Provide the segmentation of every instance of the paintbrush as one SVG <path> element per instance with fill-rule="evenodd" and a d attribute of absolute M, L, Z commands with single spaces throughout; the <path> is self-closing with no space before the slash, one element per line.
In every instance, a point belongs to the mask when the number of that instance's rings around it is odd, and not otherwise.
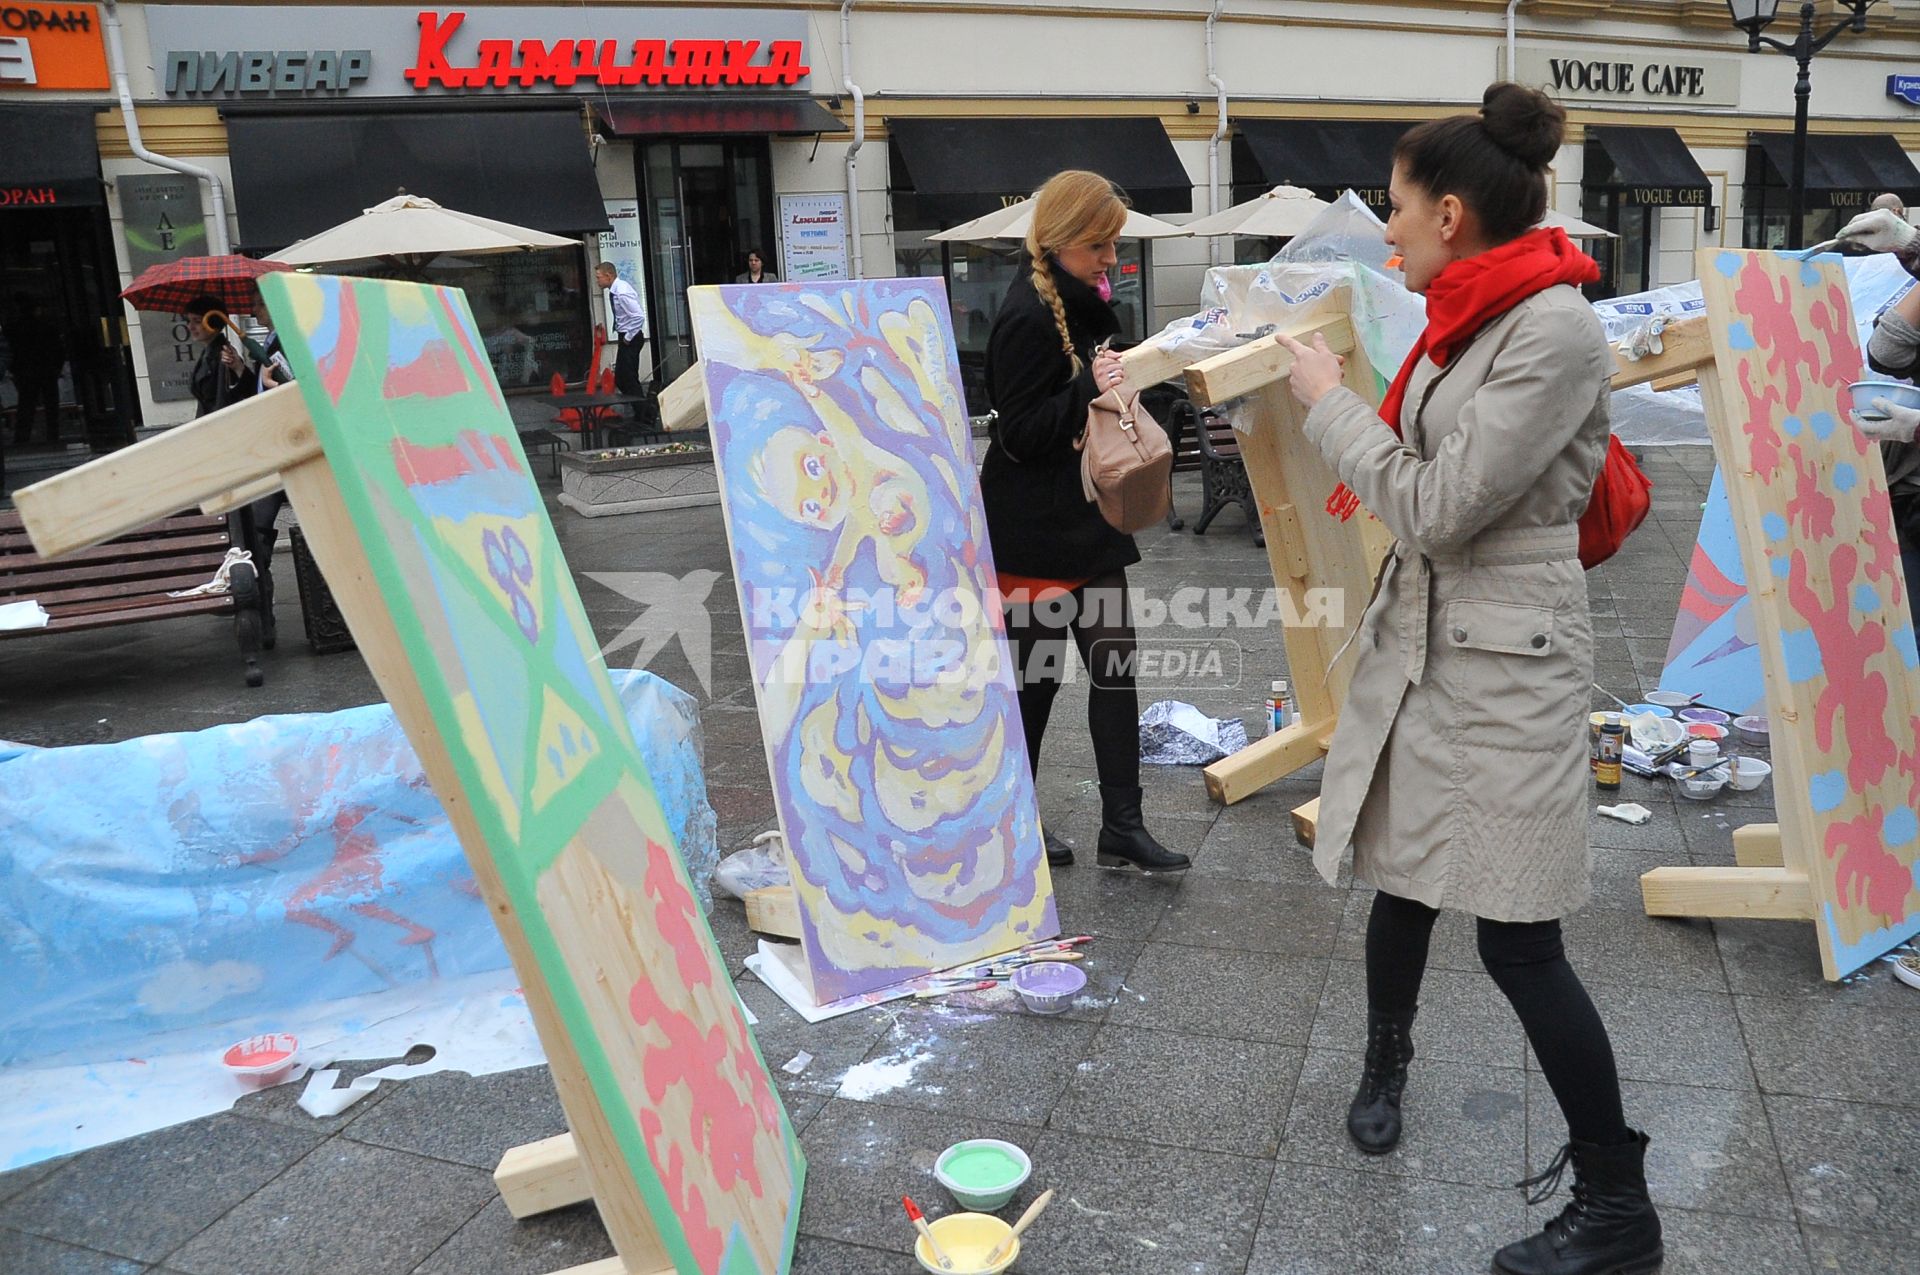
<path fill-rule="evenodd" d="M 1620 706 L 1622 710 L 1631 711 L 1631 706 L 1625 701 L 1595 682 L 1592 687 Z"/>
<path fill-rule="evenodd" d="M 1692 778 L 1709 773 L 1731 763 L 1733 759 L 1732 757 L 1725 757 L 1707 766 L 1682 771 L 1678 778 Z"/>
<path fill-rule="evenodd" d="M 910 1197 L 902 1196 L 903 1203 L 908 1216 L 918 1231 L 925 1239 L 932 1254 L 942 1268 L 948 1270 L 954 1269 L 952 1262 L 944 1253 L 933 1236 L 931 1230 L 919 1208 Z"/>
<path fill-rule="evenodd" d="M 1805 261 L 1824 252 L 1830 251 L 1837 247 L 1842 241 L 1838 238 L 1832 238 L 1818 243 L 1806 249 L 1790 254 L 1798 260 Z"/>
<path fill-rule="evenodd" d="M 956 993 L 986 990 L 992 988 L 996 985 L 991 979 L 923 989 L 914 993 L 914 999 L 929 999 Z"/>
<path fill-rule="evenodd" d="M 1047 1206 L 1054 1194 L 1054 1190 L 1050 1188 L 1035 1199 L 1014 1225 L 1009 1234 L 991 1249 L 983 1264 L 989 1271 L 1003 1257 L 1009 1248 Z"/>

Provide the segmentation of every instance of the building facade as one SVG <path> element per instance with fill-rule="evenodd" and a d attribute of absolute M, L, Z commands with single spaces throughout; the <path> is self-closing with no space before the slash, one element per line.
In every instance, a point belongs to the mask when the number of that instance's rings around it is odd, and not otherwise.
<path fill-rule="evenodd" d="M 1123 184 L 1141 210 L 1178 222 L 1286 181 L 1331 198 L 1350 187 L 1383 215 L 1391 145 L 1408 124 L 1473 107 L 1487 83 L 1513 71 L 1566 104 L 1572 126 L 1551 174 L 1554 207 L 1617 232 L 1596 245 L 1609 295 L 1690 279 L 1699 245 L 1776 246 L 1784 242 L 1794 66 L 1786 57 L 1750 54 L 1722 4 L 1696 0 L 1435 0 L 1431 3 L 1238 1 L 1086 6 L 1071 0 L 853 0 L 849 3 L 553 4 L 50 4 L 0 3 L 0 324 L 59 327 L 68 440 L 106 441 L 189 418 L 190 335 L 168 316 L 126 312 L 116 293 L 146 263 L 207 250 L 208 184 L 136 159 L 111 78 L 109 21 L 120 23 L 127 81 L 145 146 L 207 169 L 220 184 L 233 246 L 263 255 L 346 219 L 403 189 L 464 210 L 580 239 L 580 248 L 433 262 L 427 277 L 466 287 L 503 385 L 529 391 L 586 377 L 606 311 L 590 270 L 604 256 L 636 284 L 648 311 L 649 355 L 663 381 L 697 358 L 683 300 L 687 285 L 734 281 L 754 251 L 779 278 L 941 274 L 947 281 L 974 407 L 986 334 L 1007 281 L 1022 267 L 1015 245 L 940 244 L 928 235 L 1021 198 L 1061 166 L 1094 167 Z M 1920 203 L 1920 14 L 1881 6 L 1816 60 L 1808 174 L 1809 242 L 1888 190 Z M 1271 245 L 1177 239 L 1125 247 L 1115 297 L 1132 337 L 1192 311 L 1207 264 L 1264 255 Z"/>

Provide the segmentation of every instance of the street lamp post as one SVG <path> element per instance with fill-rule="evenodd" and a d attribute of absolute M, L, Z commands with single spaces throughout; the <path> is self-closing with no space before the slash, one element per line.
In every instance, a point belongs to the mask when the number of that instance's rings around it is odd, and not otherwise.
<path fill-rule="evenodd" d="M 1795 117 L 1789 199 L 1788 249 L 1802 249 L 1805 202 L 1805 155 L 1807 134 L 1811 60 L 1843 31 L 1865 32 L 1866 12 L 1881 0 L 1839 0 L 1850 14 L 1825 33 L 1816 37 L 1814 31 L 1816 4 L 1805 0 L 1799 5 L 1800 31 L 1791 44 L 1761 34 L 1774 20 L 1780 0 L 1727 0 L 1734 27 L 1747 32 L 1750 52 L 1759 52 L 1763 45 L 1794 58 L 1799 66 L 1795 87 Z"/>

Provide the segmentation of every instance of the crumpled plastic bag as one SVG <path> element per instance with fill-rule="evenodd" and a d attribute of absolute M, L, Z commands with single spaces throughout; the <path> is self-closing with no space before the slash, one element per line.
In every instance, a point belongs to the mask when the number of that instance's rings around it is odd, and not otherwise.
<path fill-rule="evenodd" d="M 1139 718 L 1141 762 L 1148 764 L 1169 765 L 1206 765 L 1245 748 L 1248 742 L 1245 724 L 1237 719 L 1212 719 L 1191 705 L 1177 701 L 1160 701 L 1148 707 Z"/>
<path fill-rule="evenodd" d="M 743 899 L 753 890 L 789 884 L 791 877 L 782 838 L 776 830 L 757 836 L 752 844 L 723 858 L 712 872 L 712 884 L 733 897 Z"/>

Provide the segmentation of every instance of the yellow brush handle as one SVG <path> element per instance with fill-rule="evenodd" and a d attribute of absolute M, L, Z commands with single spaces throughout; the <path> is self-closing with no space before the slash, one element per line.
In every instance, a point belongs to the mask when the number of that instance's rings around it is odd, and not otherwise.
<path fill-rule="evenodd" d="M 1005 1251 L 1030 1225 L 1050 1202 L 1055 1190 L 1051 1188 L 1044 1192 L 1031 1204 L 1014 1225 L 1010 1233 L 991 1250 L 985 1262 L 985 1266 L 990 1269 L 1003 1255 Z"/>

